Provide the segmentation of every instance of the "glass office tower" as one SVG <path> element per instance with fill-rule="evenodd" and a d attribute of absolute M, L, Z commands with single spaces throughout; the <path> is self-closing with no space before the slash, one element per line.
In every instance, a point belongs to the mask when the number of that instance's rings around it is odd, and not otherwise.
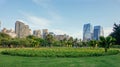
<path fill-rule="evenodd" d="M 104 35 L 103 27 L 99 26 L 94 26 L 94 34 L 93 39 L 95 40 L 99 40 L 100 35 L 101 36 L 105 36 Z"/>
<path fill-rule="evenodd" d="M 88 24 L 84 24 L 83 29 L 83 41 L 88 41 L 93 39 L 93 31 L 92 26 L 89 22 Z"/>

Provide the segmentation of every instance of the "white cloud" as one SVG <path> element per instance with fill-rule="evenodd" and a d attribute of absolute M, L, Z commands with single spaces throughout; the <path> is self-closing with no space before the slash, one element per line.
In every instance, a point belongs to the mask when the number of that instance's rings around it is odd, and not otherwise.
<path fill-rule="evenodd" d="M 55 33 L 56 35 L 60 35 L 69 34 L 67 32 L 59 29 L 52 29 L 51 31 Z"/>
<path fill-rule="evenodd" d="M 74 38 L 77 38 L 82 39 L 83 35 L 82 36 L 82 31 L 78 32 L 70 32 L 72 33 L 68 34 Z"/>
<path fill-rule="evenodd" d="M 48 17 L 52 19 L 50 20 L 52 20 L 56 21 L 54 20 L 60 21 L 62 17 L 59 15 L 59 12 L 52 3 L 53 0 L 32 0 L 33 2 L 34 3 L 43 8 L 44 8 L 44 10 L 46 13 L 47 15 L 48 13 Z"/>
<path fill-rule="evenodd" d="M 28 25 L 30 25 L 30 27 L 32 27 L 34 29 L 39 29 L 48 28 L 50 25 L 51 21 L 48 19 L 44 17 L 34 16 L 36 15 L 31 15 L 26 13 L 22 13 L 24 17 L 24 21 L 25 20 L 28 22 L 22 21 L 24 22 Z M 21 21 L 23 20 L 19 20 Z"/>
<path fill-rule="evenodd" d="M 21 19 L 17 19 L 17 21 L 21 21 L 22 22 L 26 24 L 24 25 L 29 25 L 27 24 L 29 23 Z"/>
<path fill-rule="evenodd" d="M 45 27 L 49 26 L 50 21 L 48 19 L 40 17 L 34 16 L 29 16 L 27 17 L 28 21 L 29 21 L 36 25 L 39 25 Z"/>
<path fill-rule="evenodd" d="M 104 28 L 104 35 L 105 37 L 109 35 L 112 31 L 112 27 L 106 27 L 108 28 Z"/>

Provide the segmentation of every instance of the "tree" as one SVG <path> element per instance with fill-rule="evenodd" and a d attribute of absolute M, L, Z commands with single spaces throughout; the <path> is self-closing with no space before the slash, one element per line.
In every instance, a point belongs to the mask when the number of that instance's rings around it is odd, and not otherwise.
<path fill-rule="evenodd" d="M 25 38 L 29 39 L 35 39 L 36 37 L 32 35 L 30 35 Z"/>
<path fill-rule="evenodd" d="M 12 36 L 10 36 L 7 34 L 0 32 L 0 45 L 5 47 L 8 46 L 8 43 L 7 43 L 11 37 Z"/>
<path fill-rule="evenodd" d="M 10 41 L 9 39 L 9 46 L 12 47 L 18 47 L 20 44 L 19 40 L 15 39 L 11 39 Z"/>
<path fill-rule="evenodd" d="M 113 32 L 109 35 L 116 39 L 115 43 L 119 45 L 120 45 L 120 24 L 116 24 L 115 22 L 113 29 Z"/>
<path fill-rule="evenodd" d="M 113 42 L 114 44 L 115 38 L 113 38 L 110 36 L 106 37 L 100 36 L 100 46 L 104 48 L 106 53 L 107 51 L 110 47 L 111 44 L 112 46 Z"/>
<path fill-rule="evenodd" d="M 60 44 L 60 46 L 62 46 L 66 47 L 68 45 L 68 41 L 67 38 L 62 39 L 64 40 L 59 40 Z"/>
<path fill-rule="evenodd" d="M 0 31 L 0 39 L 5 38 L 11 38 L 11 36 L 7 35 L 9 34 L 1 33 Z"/>
<path fill-rule="evenodd" d="M 1 45 L 4 47 L 8 47 L 9 43 L 9 39 L 7 38 L 2 38 L 1 41 Z"/>
<path fill-rule="evenodd" d="M 74 38 L 73 45 L 75 47 L 77 47 L 78 41 L 77 37 L 75 40 Z"/>
<path fill-rule="evenodd" d="M 63 46 L 63 43 L 62 45 L 63 41 L 61 43 L 61 39 L 59 42 L 59 40 L 55 40 L 57 41 L 54 41 L 53 46 L 59 47 Z"/>
<path fill-rule="evenodd" d="M 97 43 L 97 41 L 95 40 L 90 40 L 89 43 L 89 45 L 93 47 L 94 49 L 96 47 Z"/>
<path fill-rule="evenodd" d="M 51 47 L 54 42 L 54 37 L 52 35 L 48 34 L 45 39 L 50 47 Z"/>
<path fill-rule="evenodd" d="M 73 44 L 73 37 L 70 37 L 68 40 L 68 47 L 71 47 Z"/>

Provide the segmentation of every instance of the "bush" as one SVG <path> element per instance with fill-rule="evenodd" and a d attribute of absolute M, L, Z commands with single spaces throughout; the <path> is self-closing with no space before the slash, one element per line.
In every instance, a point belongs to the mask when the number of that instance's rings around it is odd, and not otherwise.
<path fill-rule="evenodd" d="M 21 56 L 36 57 L 84 57 L 93 56 L 97 56 L 112 55 L 117 54 L 120 52 L 118 50 L 114 50 L 112 49 L 105 53 L 104 51 L 105 50 L 101 48 L 97 49 L 85 48 L 18 48 L 16 49 L 10 49 L 3 51 L 2 50 L 2 54 L 6 55 Z"/>
<path fill-rule="evenodd" d="M 112 45 L 111 48 L 120 48 L 120 45 Z"/>

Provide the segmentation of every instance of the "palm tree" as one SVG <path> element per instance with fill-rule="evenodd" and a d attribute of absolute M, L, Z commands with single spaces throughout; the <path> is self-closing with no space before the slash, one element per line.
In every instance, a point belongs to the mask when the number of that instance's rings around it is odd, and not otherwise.
<path fill-rule="evenodd" d="M 47 40 L 49 46 L 51 47 L 54 41 L 54 37 L 52 35 L 48 34 L 45 39 Z"/>
<path fill-rule="evenodd" d="M 67 38 L 64 38 L 63 41 L 63 45 L 65 46 L 69 45 L 66 43 L 68 42 Z"/>
<path fill-rule="evenodd" d="M 71 47 L 73 44 L 73 37 L 70 37 L 68 40 L 68 47 Z"/>
<path fill-rule="evenodd" d="M 100 36 L 100 42 L 101 48 L 102 46 L 105 50 L 106 53 L 107 51 L 110 47 L 110 45 L 112 45 L 114 43 L 115 39 L 110 36 L 106 37 Z"/>
<path fill-rule="evenodd" d="M 97 43 L 97 41 L 95 40 L 90 40 L 89 43 L 89 45 L 93 47 L 94 49 L 96 47 Z"/>
<path fill-rule="evenodd" d="M 77 37 L 75 40 L 74 38 L 73 45 L 75 47 L 77 47 L 78 41 Z"/>

